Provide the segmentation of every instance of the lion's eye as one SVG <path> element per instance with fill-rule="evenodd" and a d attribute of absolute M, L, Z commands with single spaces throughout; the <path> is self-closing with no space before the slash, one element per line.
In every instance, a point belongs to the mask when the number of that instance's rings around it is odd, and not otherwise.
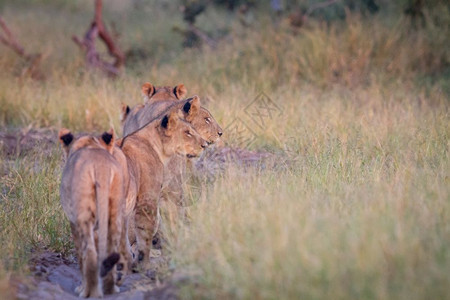
<path fill-rule="evenodd" d="M 208 116 L 206 119 L 205 117 L 205 122 L 209 124 L 211 121 L 211 120 Z"/>
<path fill-rule="evenodd" d="M 188 131 L 186 131 L 186 134 L 188 137 L 192 137 L 192 134 Z"/>

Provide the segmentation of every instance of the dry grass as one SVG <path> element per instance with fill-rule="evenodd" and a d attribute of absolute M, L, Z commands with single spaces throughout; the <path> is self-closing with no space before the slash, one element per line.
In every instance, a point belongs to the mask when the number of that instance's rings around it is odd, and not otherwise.
<path fill-rule="evenodd" d="M 9 162 L 8 173 L 2 176 L 2 183 L 1 187 L 3 191 L 0 201 L 0 218 L 2 225 L 0 240 L 3 255 L 1 261 L 3 267 L 8 270 L 21 271 L 26 264 L 32 252 L 41 248 L 51 247 L 54 251 L 68 251 L 71 244 L 69 226 L 59 203 L 59 180 L 61 172 L 61 163 L 62 159 L 59 151 L 52 151 L 50 156 L 40 153 L 38 149 L 32 153 L 28 153 L 27 157 L 23 157 Z"/>
<path fill-rule="evenodd" d="M 105 15 L 118 23 L 123 48 L 141 47 L 149 50 L 150 58 L 130 66 L 120 79 L 113 81 L 84 71 L 82 58 L 69 36 L 84 32 L 91 16 L 90 2 L 43 4 L 5 6 L 4 16 L 28 47 L 45 53 L 44 70 L 50 78 L 44 83 L 17 78 L 22 63 L 7 49 L 0 47 L 0 124 L 3 128 L 28 126 L 57 128 L 64 126 L 77 131 L 101 131 L 112 125 L 119 131 L 119 103 L 140 103 L 139 86 L 146 81 L 161 84 L 185 83 L 190 94 L 198 94 L 224 128 L 238 116 L 258 135 L 251 149 L 272 151 L 283 163 L 245 169 L 232 165 L 214 180 L 203 185 L 203 194 L 190 209 L 191 224 L 177 224 L 172 238 L 174 263 L 178 270 L 189 272 L 192 280 L 182 289 L 184 298 L 231 298 L 442 299 L 448 297 L 450 259 L 449 116 L 448 43 L 450 15 L 446 5 L 426 13 L 426 26 L 415 29 L 404 19 L 395 19 L 382 14 L 371 19 L 350 13 L 345 21 L 326 25 L 313 22 L 294 36 L 283 22 L 276 30 L 266 19 L 248 30 L 234 23 L 229 37 L 217 50 L 181 49 L 181 38 L 171 32 L 172 26 L 182 23 L 173 6 L 138 8 L 115 1 Z M 59 204 L 59 185 L 61 156 L 55 146 L 51 156 L 37 152 L 13 158 L 1 154 L 0 245 L 3 273 L 23 270 L 32 250 L 43 247 L 66 252 L 71 246 L 68 227 Z M 266 126 L 259 128 L 242 110 L 263 90 L 282 110 L 282 115 L 266 119 Z M 226 12 L 209 11 L 200 22 L 226 24 Z M 225 133 L 226 142 L 236 144 L 239 138 Z M 157 15 L 152 8 L 158 7 L 169 13 Z"/>
<path fill-rule="evenodd" d="M 281 125 L 280 131 L 293 133 L 292 139 L 282 141 L 294 161 L 282 171 L 276 170 L 231 168 L 205 191 L 205 195 L 191 210 L 191 224 L 181 227 L 175 254 L 180 265 L 190 270 L 200 288 L 190 289 L 187 298 L 272 298 L 397 299 L 443 299 L 448 294 L 447 285 L 450 279 L 446 271 L 450 265 L 448 220 L 450 209 L 449 166 L 448 141 L 450 131 L 447 112 L 439 112 L 408 101 L 384 103 L 374 95 L 365 105 L 338 99 L 329 99 L 322 102 L 301 102 L 301 110 L 292 113 L 291 129 Z"/>

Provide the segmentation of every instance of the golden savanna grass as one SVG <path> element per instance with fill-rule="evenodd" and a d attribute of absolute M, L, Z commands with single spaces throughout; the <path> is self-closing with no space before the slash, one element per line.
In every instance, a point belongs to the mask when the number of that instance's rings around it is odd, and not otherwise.
<path fill-rule="evenodd" d="M 199 25 L 211 31 L 226 25 L 231 31 L 216 49 L 181 49 L 182 38 L 170 29 L 183 24 L 176 5 L 159 2 L 138 7 L 116 0 L 105 6 L 105 19 L 114 21 L 120 33 L 120 44 L 124 49 L 139 48 L 148 50 L 148 57 L 129 65 L 120 78 L 113 80 L 85 70 L 82 55 L 70 39 L 71 34 L 81 35 L 86 29 L 92 14 L 91 1 L 68 2 L 34 1 L 25 7 L 22 2 L 5 4 L 2 14 L 27 49 L 45 54 L 42 68 L 48 77 L 44 83 L 18 77 L 23 63 L 8 49 L 0 47 L 0 124 L 2 131 L 29 126 L 57 128 L 64 126 L 76 131 L 103 131 L 111 125 L 120 133 L 119 110 L 121 101 L 131 105 L 141 102 L 140 85 L 146 81 L 163 85 L 185 83 L 190 95 L 197 94 L 224 128 L 237 117 L 246 121 L 257 136 L 250 149 L 274 154 L 260 165 L 247 167 L 231 164 L 215 177 L 193 183 L 193 190 L 202 187 L 201 196 L 193 192 L 189 224 L 173 224 L 170 232 L 172 263 L 176 271 L 189 274 L 180 296 L 184 298 L 301 299 L 444 299 L 449 297 L 450 263 L 449 57 L 448 41 L 450 18 L 448 6 L 443 4 L 426 10 L 424 24 L 415 25 L 401 14 L 401 6 L 381 1 L 390 10 L 371 17 L 348 12 L 345 20 L 336 20 L 327 24 L 313 20 L 295 34 L 283 20 L 276 28 L 261 10 L 253 27 L 244 28 L 224 11 L 210 8 L 199 20 Z M 67 253 L 72 247 L 68 226 L 59 204 L 59 185 L 62 156 L 56 144 L 47 151 L 33 151 L 23 156 L 1 156 L 0 240 L 1 262 L 0 283 L 10 272 L 26 272 L 26 264 L 33 250 L 44 248 Z M 261 92 L 265 92 L 282 110 L 282 115 L 268 119 L 263 129 L 250 121 L 242 110 Z M 233 146 L 239 139 L 224 132 L 224 140 Z"/>

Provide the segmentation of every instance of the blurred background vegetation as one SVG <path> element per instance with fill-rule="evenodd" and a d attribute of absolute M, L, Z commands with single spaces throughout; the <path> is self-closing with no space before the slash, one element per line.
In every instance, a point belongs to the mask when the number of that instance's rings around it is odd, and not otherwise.
<path fill-rule="evenodd" d="M 226 91 L 242 89 L 238 97 L 253 98 L 260 91 L 281 92 L 292 87 L 323 90 L 342 89 L 352 90 L 377 85 L 407 84 L 414 89 L 424 88 L 429 92 L 438 89 L 446 98 L 449 94 L 449 5 L 444 1 L 381 1 L 358 0 L 335 1 L 324 7 L 318 7 L 319 1 L 281 1 L 280 11 L 274 9 L 273 1 L 123 1 L 115 0 L 105 1 L 103 9 L 104 23 L 126 59 L 120 78 L 114 81 L 108 81 L 87 71 L 84 52 L 72 41 L 72 35 L 82 37 L 89 27 L 94 15 L 94 1 L 33 0 L 29 1 L 0 1 L 0 13 L 19 42 L 30 56 L 39 55 L 38 72 L 46 78 L 39 83 L 31 80 L 30 62 L 18 56 L 9 48 L 2 45 L 0 49 L 1 80 L 0 99 L 3 108 L 0 112 L 0 124 L 16 126 L 33 123 L 38 126 L 61 125 L 82 129 L 78 121 L 81 113 L 85 116 L 87 129 L 100 129 L 113 122 L 118 128 L 116 107 L 121 102 L 139 103 L 139 86 L 144 80 L 166 85 L 173 81 L 184 82 L 195 93 L 217 99 Z M 108 120 L 102 115 L 96 115 L 97 121 L 85 114 L 94 115 L 97 109 L 90 101 L 94 93 L 98 102 L 99 84 L 116 86 L 114 94 L 104 88 L 102 98 L 116 104 L 107 109 Z M 98 39 L 96 44 L 100 57 L 106 61 L 111 60 L 103 43 Z M 72 104 L 82 101 L 84 110 L 74 110 Z M 85 85 L 81 91 L 77 85 L 91 81 L 92 91 Z M 62 101 L 76 96 L 79 101 Z"/>

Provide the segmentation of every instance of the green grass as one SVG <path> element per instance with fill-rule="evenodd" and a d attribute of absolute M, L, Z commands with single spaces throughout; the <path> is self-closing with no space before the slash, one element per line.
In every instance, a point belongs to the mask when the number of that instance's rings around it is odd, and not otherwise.
<path fill-rule="evenodd" d="M 399 17 L 400 5 L 371 17 L 350 12 L 345 20 L 335 20 L 329 24 L 313 20 L 294 35 L 284 20 L 275 28 L 262 11 L 256 11 L 256 23 L 246 29 L 226 11 L 210 9 L 199 20 L 199 26 L 215 34 L 228 27 L 229 35 L 216 49 L 182 49 L 182 37 L 172 31 L 173 26 L 184 26 L 177 5 L 157 1 L 150 6 L 138 0 L 137 5 L 113 0 L 104 13 L 107 21 L 113 21 L 121 34 L 119 43 L 123 49 L 143 49 L 148 57 L 130 64 L 119 79 L 112 80 L 85 71 L 82 55 L 70 39 L 72 34 L 83 35 L 92 16 L 92 1 L 36 1 L 26 5 L 22 2 L 3 4 L 2 15 L 29 52 L 42 52 L 45 58 L 41 67 L 47 76 L 45 83 L 19 77 L 23 63 L 7 48 L 0 46 L 0 125 L 2 129 L 28 126 L 57 128 L 66 127 L 76 131 L 100 132 L 112 125 L 120 134 L 119 109 L 121 102 L 133 105 L 141 102 L 140 85 L 147 80 L 157 85 L 185 84 L 189 95 L 197 94 L 224 128 L 237 117 L 245 121 L 258 136 L 250 149 L 275 153 L 274 162 L 248 169 L 232 165 L 212 181 L 202 185 L 203 193 L 189 209 L 190 225 L 178 223 L 171 232 L 173 262 L 177 272 L 189 273 L 189 280 L 182 288 L 182 298 L 335 299 L 441 299 L 448 297 L 450 258 L 449 72 L 450 50 L 448 46 L 450 15 L 448 6 L 442 4 L 425 12 L 425 26 L 414 28 L 406 17 Z M 68 225 L 59 203 L 59 184 L 62 161 L 61 152 L 53 145 L 50 152 L 36 150 L 16 158 L 0 154 L 1 188 L 0 209 L 0 290 L 4 290 L 4 277 L 11 272 L 24 272 L 32 251 L 44 248 L 67 253 L 72 247 Z M 265 128 L 258 127 L 242 110 L 261 92 L 265 92 L 282 110 L 282 115 L 268 119 Z M 238 143 L 238 137 L 225 133 L 224 140 L 231 145 Z"/>
<path fill-rule="evenodd" d="M 41 153 L 37 150 L 25 156 L 9 162 L 8 173 L 2 177 L 1 185 L 2 193 L 0 200 L 0 209 L 1 231 L 0 240 L 3 255 L 1 261 L 3 268 L 10 270 L 21 271 L 28 261 L 31 251 L 49 247 L 55 251 L 67 252 L 71 246 L 69 225 L 62 210 L 59 200 L 59 179 L 61 175 L 62 161 L 61 152 L 53 150 L 49 153 Z"/>

